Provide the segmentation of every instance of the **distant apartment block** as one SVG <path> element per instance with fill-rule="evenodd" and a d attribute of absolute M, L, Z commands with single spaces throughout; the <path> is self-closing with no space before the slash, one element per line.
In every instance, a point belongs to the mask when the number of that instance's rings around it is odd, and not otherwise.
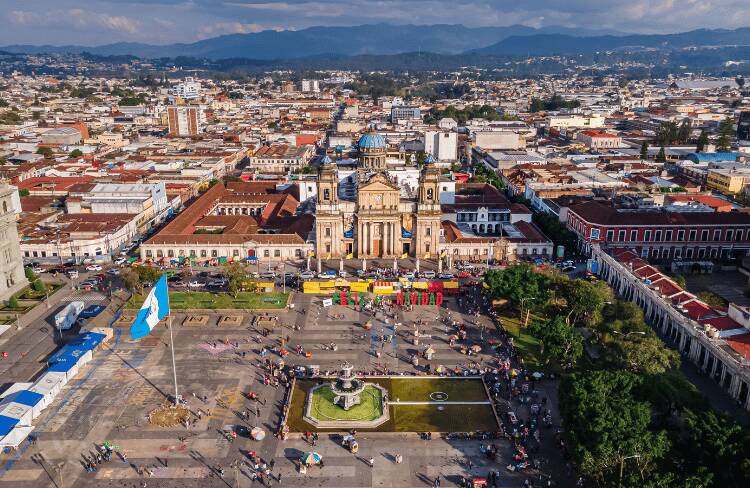
<path fill-rule="evenodd" d="M 197 136 L 202 129 L 202 125 L 204 121 L 204 115 L 201 107 L 194 105 L 178 105 L 168 107 L 167 111 L 168 117 L 169 135 L 176 137 L 190 137 Z"/>

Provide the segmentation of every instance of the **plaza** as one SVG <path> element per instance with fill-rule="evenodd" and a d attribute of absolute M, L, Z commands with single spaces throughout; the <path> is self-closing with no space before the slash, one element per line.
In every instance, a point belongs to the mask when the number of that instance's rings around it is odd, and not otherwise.
<path fill-rule="evenodd" d="M 490 469 L 501 472 L 500 486 L 518 486 L 532 472 L 512 473 L 504 468 L 512 459 L 512 446 L 503 440 L 464 439 L 458 436 L 442 439 L 439 434 L 498 430 L 491 403 L 501 412 L 512 408 L 520 418 L 528 416 L 528 406 L 500 399 L 490 401 L 481 380 L 462 378 L 426 378 L 411 375 L 423 373 L 424 361 L 415 369 L 411 358 L 429 345 L 435 351 L 429 364 L 468 373 L 489 357 L 490 348 L 471 358 L 449 345 L 446 324 L 450 319 L 470 324 L 476 320 L 459 310 L 456 298 L 448 297 L 442 307 L 431 305 L 395 310 L 387 323 L 381 315 L 342 305 L 322 306 L 322 297 L 294 293 L 290 301 L 294 308 L 261 312 L 203 310 L 200 325 L 188 325 L 189 314 L 175 312 L 173 316 L 178 387 L 194 417 L 190 425 L 167 428 L 151 425 L 145 417 L 173 393 L 168 331 L 161 326 L 138 343 L 128 340 L 126 329 L 116 328 L 113 341 L 95 353 L 93 360 L 72 379 L 34 425 L 35 442 L 22 445 L 15 453 L 2 455 L 1 484 L 11 487 L 63 486 L 165 486 L 236 486 L 251 486 L 250 471 L 234 461 L 246 459 L 251 450 L 267 462 L 274 461 L 273 475 L 281 474 L 283 484 L 303 486 L 428 486 L 439 475 L 447 486 L 459 483 L 461 477 L 486 476 Z M 313 448 L 301 433 L 317 430 L 303 422 L 293 426 L 287 440 L 276 438 L 288 394 L 283 383 L 266 370 L 267 362 L 279 363 L 280 357 L 272 352 L 283 340 L 291 351 L 283 360 L 287 366 L 315 367 L 334 374 L 344 360 L 350 363 L 370 381 L 387 385 L 391 414 L 386 431 L 358 429 L 359 452 L 356 456 L 341 447 L 339 430 L 322 429 Z M 116 457 L 90 474 L 84 468 L 84 461 L 105 441 L 127 456 L 127 463 Z M 313 449 L 323 457 L 326 466 L 298 473 L 298 457 Z M 557 454 L 552 433 L 546 433 L 539 451 L 552 460 L 535 474 L 551 473 Z M 478 326 L 468 326 L 470 340 L 479 342 L 478 327 L 483 327 L 485 339 L 493 328 L 490 318 L 480 314 Z M 304 395 L 296 396 L 296 390 L 315 385 L 315 378 L 296 381 L 292 404 L 304 403 Z M 555 382 L 540 382 L 536 389 L 551 400 L 556 397 Z M 254 441 L 245 433 L 258 426 L 268 434 L 263 441 Z M 481 450 L 491 442 L 498 446 L 497 458 L 490 460 Z M 420 324 L 420 345 L 413 345 L 413 324 Z M 263 328 L 270 316 L 278 316 L 278 326 Z M 223 434 L 229 429 L 241 432 L 234 441 Z M 419 434 L 432 431 L 436 435 L 428 442 Z M 404 458 L 402 464 L 393 461 L 398 453 Z M 375 468 L 364 461 L 374 458 Z M 389 343 L 379 340 L 390 335 Z"/>

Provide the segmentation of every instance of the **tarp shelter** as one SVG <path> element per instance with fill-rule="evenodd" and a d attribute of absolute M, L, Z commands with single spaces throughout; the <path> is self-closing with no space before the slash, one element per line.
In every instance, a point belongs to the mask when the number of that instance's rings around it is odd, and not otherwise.
<path fill-rule="evenodd" d="M 59 361 L 49 367 L 48 371 L 54 372 L 65 373 L 67 381 L 69 381 L 78 373 L 79 367 L 77 362 L 73 361 Z"/>
<path fill-rule="evenodd" d="M 0 438 L 7 436 L 19 423 L 18 419 L 1 415 L 0 416 Z"/>
<path fill-rule="evenodd" d="M 110 327 L 93 327 L 91 328 L 82 328 L 81 331 L 82 333 L 93 334 L 101 334 L 104 338 L 101 343 L 106 343 L 113 339 L 114 335 L 114 329 Z"/>
<path fill-rule="evenodd" d="M 0 437 L 0 448 L 8 448 L 17 449 L 20 444 L 27 438 L 34 428 L 33 426 L 16 426 L 5 436 Z"/>
<path fill-rule="evenodd" d="M 33 419 L 39 416 L 47 405 L 43 395 L 35 392 L 25 390 L 16 392 L 3 398 L 1 404 L 13 403 L 13 402 L 30 407 L 32 410 L 32 419 Z"/>
<path fill-rule="evenodd" d="M 8 402 L 10 403 L 0 404 L 0 415 L 18 420 L 18 425 L 26 426 L 27 425 L 31 425 L 33 418 L 33 409 L 27 405 L 23 405 L 15 402 Z"/>
<path fill-rule="evenodd" d="M 14 383 L 1 394 L 0 395 L 0 400 L 12 394 L 20 391 L 27 390 L 32 386 L 32 383 Z"/>
<path fill-rule="evenodd" d="M 68 381 L 66 373 L 62 372 L 54 372 L 48 371 L 41 377 L 34 384 L 29 390 L 30 391 L 43 394 L 48 404 L 52 402 L 62 388 Z"/>

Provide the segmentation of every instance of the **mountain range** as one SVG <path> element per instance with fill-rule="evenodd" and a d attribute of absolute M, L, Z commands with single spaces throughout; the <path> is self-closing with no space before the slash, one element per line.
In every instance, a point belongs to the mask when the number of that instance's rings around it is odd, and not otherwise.
<path fill-rule="evenodd" d="M 44 53 L 77 54 L 84 52 L 102 56 L 131 55 L 143 58 L 154 58 L 183 56 L 212 59 L 242 58 L 264 60 L 296 59 L 312 56 L 332 56 L 385 55 L 425 51 L 442 54 L 457 54 L 490 46 L 509 38 L 542 35 L 590 36 L 616 35 L 621 33 L 612 31 L 577 29 L 551 26 L 538 29 L 521 25 L 470 28 L 462 25 L 411 25 L 370 24 L 350 27 L 312 27 L 295 31 L 264 31 L 256 33 L 224 35 L 195 42 L 164 45 L 156 45 L 123 42 L 97 46 L 10 45 L 0 48 L 7 52 L 34 54 Z"/>

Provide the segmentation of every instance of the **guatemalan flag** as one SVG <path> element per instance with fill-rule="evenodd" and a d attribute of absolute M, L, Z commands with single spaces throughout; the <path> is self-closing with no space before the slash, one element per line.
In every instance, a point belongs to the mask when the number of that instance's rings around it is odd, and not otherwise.
<path fill-rule="evenodd" d="M 158 322 L 162 320 L 169 312 L 169 303 L 167 281 L 166 273 L 155 283 L 145 300 L 133 324 L 130 329 L 130 335 L 133 340 L 138 340 L 148 335 Z"/>

